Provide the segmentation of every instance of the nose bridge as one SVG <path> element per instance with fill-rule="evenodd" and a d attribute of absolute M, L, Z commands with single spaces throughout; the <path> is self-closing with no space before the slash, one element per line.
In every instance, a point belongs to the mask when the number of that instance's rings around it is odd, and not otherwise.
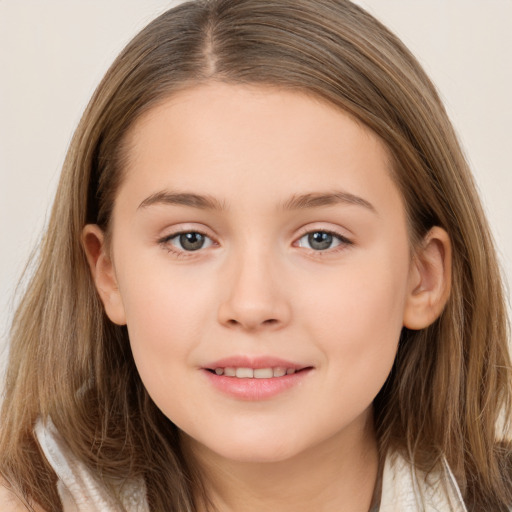
<path fill-rule="evenodd" d="M 225 263 L 222 286 L 225 290 L 219 309 L 219 321 L 227 326 L 234 326 L 251 330 L 262 328 L 277 327 L 284 325 L 289 319 L 290 310 L 288 300 L 279 277 L 279 255 L 272 244 L 252 239 L 241 243 L 239 248 L 232 251 Z"/>

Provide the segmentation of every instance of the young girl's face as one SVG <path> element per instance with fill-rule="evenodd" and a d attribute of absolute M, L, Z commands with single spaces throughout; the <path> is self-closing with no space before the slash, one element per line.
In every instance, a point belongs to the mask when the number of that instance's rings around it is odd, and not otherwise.
<path fill-rule="evenodd" d="M 111 251 L 99 257 L 97 283 L 109 316 L 115 323 L 127 323 L 134 358 L 143 382 L 155 403 L 184 433 L 197 450 L 204 449 L 230 459 L 250 461 L 280 461 L 333 442 L 357 442 L 371 418 L 371 404 L 390 372 L 412 292 L 418 277 L 411 259 L 404 205 L 391 175 L 387 152 L 378 138 L 343 112 L 305 94 L 269 88 L 210 83 L 180 92 L 145 114 L 128 134 L 128 165 L 113 210 Z"/>

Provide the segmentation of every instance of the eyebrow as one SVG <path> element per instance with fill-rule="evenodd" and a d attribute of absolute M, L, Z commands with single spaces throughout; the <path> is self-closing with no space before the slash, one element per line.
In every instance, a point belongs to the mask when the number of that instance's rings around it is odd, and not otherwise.
<path fill-rule="evenodd" d="M 298 210 L 343 204 L 354 205 L 363 207 L 377 214 L 375 207 L 368 201 L 360 197 L 350 193 L 342 191 L 330 191 L 328 192 L 318 192 L 302 194 L 295 194 L 289 199 L 280 205 L 280 209 L 285 211 L 294 210 Z M 184 192 L 174 192 L 167 190 L 162 190 L 151 195 L 141 202 L 138 209 L 145 208 L 155 205 L 172 205 L 185 206 L 204 210 L 223 211 L 228 209 L 225 201 L 220 201 L 213 196 Z"/>
<path fill-rule="evenodd" d="M 341 191 L 331 191 L 324 193 L 320 192 L 303 194 L 299 195 L 294 195 L 282 205 L 282 209 L 287 210 L 291 210 L 322 207 L 325 206 L 330 206 L 338 204 L 346 204 L 360 206 L 365 208 L 377 214 L 377 212 L 374 206 L 369 202 L 363 198 L 347 192 Z"/>
<path fill-rule="evenodd" d="M 219 211 L 226 210 L 226 204 L 209 195 L 200 195 L 192 193 L 178 193 L 164 190 L 152 194 L 141 202 L 138 209 L 160 204 L 167 205 L 178 205 L 207 210 L 217 210 Z"/>

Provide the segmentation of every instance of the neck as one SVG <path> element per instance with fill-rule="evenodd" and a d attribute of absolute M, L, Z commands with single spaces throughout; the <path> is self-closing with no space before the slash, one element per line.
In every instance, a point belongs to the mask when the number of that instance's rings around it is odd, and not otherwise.
<path fill-rule="evenodd" d="M 275 462 L 258 463 L 228 460 L 202 446 L 198 449 L 194 441 L 183 436 L 183 449 L 199 470 L 207 494 L 215 512 L 277 510 L 284 512 L 308 512 L 315 509 L 324 512 L 337 512 L 342 509 L 357 512 L 368 512 L 372 503 L 379 465 L 377 446 L 371 416 L 358 428 L 351 428 L 289 459 Z M 212 511 L 211 507 L 201 505 L 197 508 L 201 512 Z"/>

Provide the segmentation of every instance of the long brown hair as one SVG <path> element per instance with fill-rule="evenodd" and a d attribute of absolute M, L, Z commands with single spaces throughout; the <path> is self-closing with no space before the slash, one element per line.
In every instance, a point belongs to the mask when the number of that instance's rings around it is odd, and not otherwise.
<path fill-rule="evenodd" d="M 200 480 L 181 453 L 176 429 L 151 401 L 134 367 L 126 329 L 112 324 L 106 316 L 91 279 L 80 240 L 85 223 L 96 223 L 108 231 L 113 202 L 123 174 L 125 136 L 136 119 L 144 112 L 179 89 L 210 80 L 241 84 L 268 84 L 315 95 L 350 113 L 380 136 L 393 155 L 393 174 L 405 200 L 412 242 L 417 244 L 432 226 L 442 226 L 449 234 L 453 247 L 452 292 L 445 310 L 435 323 L 422 331 L 403 330 L 393 370 L 374 403 L 376 427 L 381 454 L 397 449 L 423 470 L 430 471 L 445 456 L 456 477 L 470 511 L 502 510 L 512 502 L 508 421 L 511 404 L 511 381 L 506 312 L 501 279 L 491 235 L 465 158 L 434 86 L 402 42 L 367 12 L 346 0 L 201 0 L 184 3 L 160 16 L 131 41 L 111 67 L 92 98 L 77 129 L 67 155 L 52 213 L 32 277 L 14 318 L 0 432 L 0 471 L 30 508 L 29 502 L 37 502 L 48 510 L 61 510 L 53 472 L 41 453 L 32 431 L 37 417 L 51 419 L 72 450 L 108 487 L 111 478 L 145 478 L 151 510 L 194 511 L 194 497 L 202 493 Z"/>

